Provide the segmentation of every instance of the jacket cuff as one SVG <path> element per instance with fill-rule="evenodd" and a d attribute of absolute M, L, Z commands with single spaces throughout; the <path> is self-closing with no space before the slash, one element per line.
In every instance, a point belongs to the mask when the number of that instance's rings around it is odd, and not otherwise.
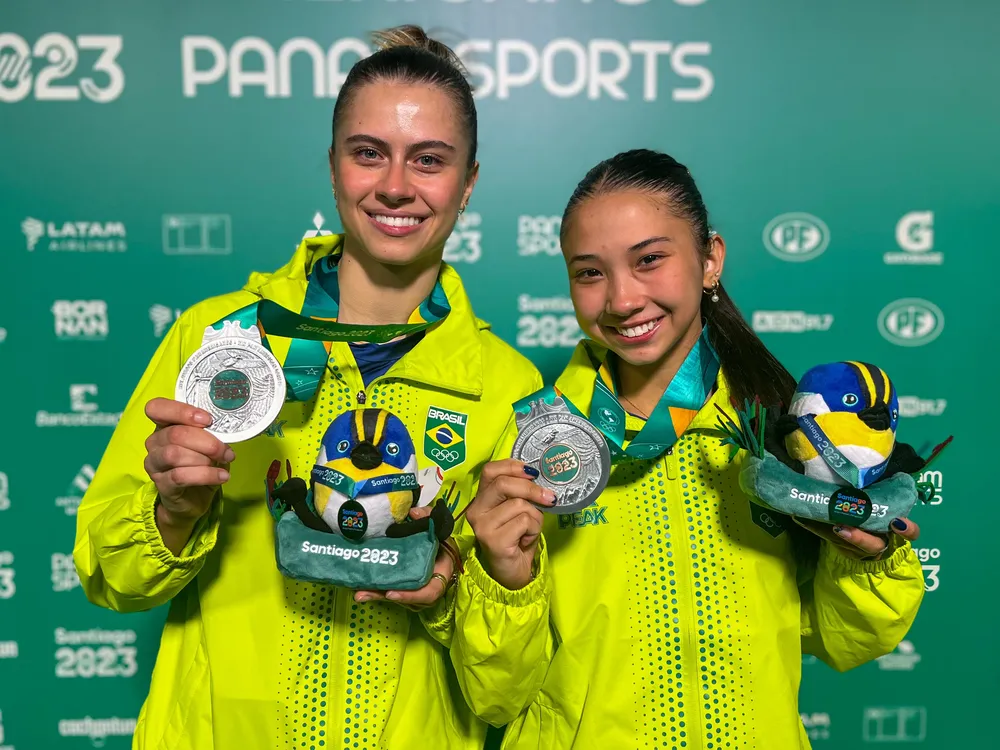
<path fill-rule="evenodd" d="M 158 499 L 158 492 L 154 483 L 149 482 L 138 493 L 139 514 L 141 519 L 150 553 L 165 566 L 174 569 L 187 569 L 199 566 L 205 556 L 209 554 L 216 544 L 221 517 L 222 493 L 221 488 L 213 499 L 209 512 L 196 522 L 189 539 L 179 555 L 174 555 L 165 545 L 156 522 L 156 507 Z"/>
<path fill-rule="evenodd" d="M 890 535 L 889 546 L 893 550 L 889 556 L 879 560 L 861 560 L 852 558 L 839 551 L 836 545 L 825 541 L 821 544 L 820 555 L 820 561 L 829 565 L 834 572 L 848 575 L 857 574 L 880 574 L 893 572 L 904 565 L 910 556 L 915 554 L 909 541 L 894 533 Z"/>
<path fill-rule="evenodd" d="M 547 550 L 543 534 L 539 540 L 537 563 L 537 573 L 530 583 L 521 589 L 514 591 L 507 589 L 490 577 L 479 561 L 476 548 L 471 549 L 465 563 L 465 577 L 470 581 L 470 585 L 480 590 L 486 599 L 506 606 L 519 607 L 529 606 L 545 599 L 548 591 L 548 569 Z"/>

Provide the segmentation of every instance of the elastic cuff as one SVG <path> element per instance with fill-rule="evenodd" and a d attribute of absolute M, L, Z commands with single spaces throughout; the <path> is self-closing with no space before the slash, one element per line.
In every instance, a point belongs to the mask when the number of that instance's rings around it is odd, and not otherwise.
<path fill-rule="evenodd" d="M 453 622 L 458 585 L 454 584 L 449 586 L 444 596 L 430 607 L 419 611 L 418 615 L 426 628 L 430 631 L 446 631 Z"/>
<path fill-rule="evenodd" d="M 487 599 L 507 606 L 522 607 L 531 605 L 543 599 L 547 591 L 548 575 L 547 552 L 543 535 L 539 540 L 538 557 L 538 574 L 527 586 L 515 591 L 509 590 L 492 579 L 482 566 L 478 558 L 476 548 L 471 550 L 465 562 L 465 574 L 460 578 L 466 578 L 480 590 Z"/>
<path fill-rule="evenodd" d="M 140 490 L 140 513 L 150 551 L 154 557 L 168 567 L 184 569 L 195 567 L 215 546 L 221 514 L 221 488 L 214 498 L 209 512 L 196 522 L 189 539 L 179 556 L 173 554 L 165 545 L 156 522 L 156 509 L 158 494 L 155 484 L 151 482 Z"/>
<path fill-rule="evenodd" d="M 838 550 L 834 544 L 825 541 L 821 546 L 820 557 L 821 561 L 825 558 L 831 566 L 841 572 L 849 574 L 889 573 L 904 565 L 908 557 L 913 553 L 910 541 L 891 533 L 889 544 L 891 549 L 895 546 L 894 551 L 887 557 L 880 560 L 860 560 L 849 557 Z"/>

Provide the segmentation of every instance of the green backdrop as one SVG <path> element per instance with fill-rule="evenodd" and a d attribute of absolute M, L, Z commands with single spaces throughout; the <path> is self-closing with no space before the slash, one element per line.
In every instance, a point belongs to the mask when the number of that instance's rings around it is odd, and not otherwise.
<path fill-rule="evenodd" d="M 558 218 L 576 181 L 597 161 L 631 146 L 662 148 L 689 165 L 705 194 L 714 225 L 729 241 L 725 283 L 762 336 L 797 376 L 813 363 L 850 358 L 878 362 L 894 377 L 902 398 L 901 438 L 923 449 L 950 433 L 957 437 L 929 478 L 941 488 L 934 505 L 917 509 L 928 594 L 916 624 L 896 653 L 844 675 L 806 658 L 800 712 L 816 747 L 843 750 L 883 742 L 943 749 L 997 746 L 990 710 L 999 690 L 992 538 L 1000 516 L 972 424 L 995 425 L 1000 415 L 994 395 L 998 311 L 993 241 L 1000 230 L 998 148 L 1000 70 L 993 50 L 1000 6 L 983 0 L 806 3 L 781 0 L 189 0 L 165 2 L 2 0 L 0 11 L 0 243 L 5 294 L 0 297 L 0 346 L 5 426 L 0 462 L 0 748 L 125 748 L 148 683 L 164 611 L 122 617 L 87 604 L 71 563 L 76 507 L 132 388 L 175 312 L 203 298 L 239 287 L 251 270 L 281 266 L 307 229 L 338 229 L 327 176 L 326 155 L 335 92 L 374 28 L 419 22 L 462 50 L 479 88 L 481 183 L 448 248 L 482 316 L 553 378 L 578 336 L 558 247 Z"/>

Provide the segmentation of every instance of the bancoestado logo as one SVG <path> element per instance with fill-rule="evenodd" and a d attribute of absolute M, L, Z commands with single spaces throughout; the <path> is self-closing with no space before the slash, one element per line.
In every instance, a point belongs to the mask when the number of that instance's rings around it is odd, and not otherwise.
<path fill-rule="evenodd" d="M 826 331 L 830 329 L 834 321 L 834 315 L 827 313 L 819 314 L 807 313 L 803 311 L 767 311 L 762 310 L 753 312 L 752 325 L 755 332 L 768 333 L 803 333 L 813 331 Z"/>
<path fill-rule="evenodd" d="M 937 416 L 942 415 L 946 408 L 947 404 L 947 399 L 925 399 L 914 396 L 899 396 L 899 416 L 904 417 Z"/>
<path fill-rule="evenodd" d="M 929 301 L 917 298 L 904 298 L 888 304 L 880 311 L 877 321 L 878 330 L 885 339 L 899 346 L 915 347 L 925 345 L 937 339 L 943 330 L 945 321 L 942 310 Z"/>
<path fill-rule="evenodd" d="M 0 103 L 20 102 L 30 97 L 42 101 L 78 101 L 83 96 L 97 103 L 106 103 L 116 100 L 123 92 L 125 85 L 125 75 L 117 59 L 123 48 L 122 35 L 80 35 L 73 39 L 61 33 L 52 32 L 43 34 L 31 45 L 27 39 L 15 33 L 3 32 L 0 36 Z M 93 74 L 76 78 L 77 84 L 68 82 L 78 68 L 80 72 Z"/>
<path fill-rule="evenodd" d="M 805 262 L 816 258 L 826 250 L 830 241 L 830 232 L 826 224 L 816 216 L 801 212 L 794 212 L 780 215 L 771 220 L 765 227 L 763 234 L 763 242 L 767 250 L 778 259 L 793 262 Z"/>
<path fill-rule="evenodd" d="M 668 88 L 673 102 L 696 102 L 708 99 L 714 88 L 713 72 L 698 62 L 711 54 L 711 44 L 703 41 L 677 43 L 660 40 L 632 40 L 594 39 L 583 41 L 558 37 L 540 47 L 521 39 L 468 39 L 454 46 L 456 54 L 463 60 L 472 78 L 476 96 L 509 99 L 514 91 L 538 85 L 552 97 L 629 100 L 631 91 L 647 102 L 658 101 Z M 225 80 L 230 97 L 241 98 L 248 87 L 261 87 L 265 98 L 287 98 L 310 89 L 314 98 L 336 98 L 352 64 L 372 52 L 361 38 L 340 38 L 326 48 L 313 38 L 297 37 L 286 40 L 276 49 L 264 38 L 243 36 L 228 49 L 212 36 L 192 35 L 181 38 L 182 88 L 184 97 L 196 97 L 201 89 Z M 669 61 L 672 83 L 663 83 L 661 60 Z"/>
<path fill-rule="evenodd" d="M 27 217 L 21 222 L 21 229 L 25 237 L 27 250 L 32 253 L 37 249 L 52 252 L 113 253 L 125 252 L 128 248 L 126 227 L 123 222 L 68 221 L 56 222 Z M 44 239 L 45 241 L 39 249 L 39 243 Z"/>
<path fill-rule="evenodd" d="M 583 335 L 574 312 L 572 301 L 569 297 L 534 297 L 522 293 L 518 299 L 518 309 L 519 313 L 516 346 L 524 348 L 574 348 Z"/>
<path fill-rule="evenodd" d="M 902 252 L 886 252 L 883 257 L 885 263 L 892 265 L 942 265 L 944 256 L 939 252 L 930 252 L 934 246 L 934 214 L 930 211 L 916 211 L 904 215 L 897 223 L 895 233 L 896 241 Z"/>
<path fill-rule="evenodd" d="M 115 413 L 109 413 L 101 412 L 97 403 L 89 399 L 98 395 L 98 388 L 96 384 L 72 384 L 69 388 L 71 413 L 53 413 L 43 410 L 36 411 L 36 427 L 71 426 L 94 426 L 111 427 L 116 426 L 121 417 L 121 412 Z"/>

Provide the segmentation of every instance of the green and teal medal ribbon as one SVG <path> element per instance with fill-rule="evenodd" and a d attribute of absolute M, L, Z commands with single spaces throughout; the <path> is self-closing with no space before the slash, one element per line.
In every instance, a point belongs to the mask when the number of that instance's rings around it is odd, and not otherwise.
<path fill-rule="evenodd" d="M 798 423 L 804 434 L 820 456 L 833 471 L 855 488 L 862 489 L 874 483 L 882 476 L 888 465 L 889 458 L 874 466 L 862 469 L 855 464 L 846 456 L 841 453 L 810 415 L 804 415 L 797 418 Z"/>
<path fill-rule="evenodd" d="M 314 395 L 321 381 L 332 341 L 385 343 L 399 337 L 425 330 L 445 318 L 451 309 L 439 279 L 431 293 L 411 316 L 409 323 L 398 325 L 354 325 L 338 323 L 339 301 L 338 267 L 343 248 L 337 246 L 332 253 L 321 258 L 314 265 L 310 275 L 301 312 L 296 313 L 269 299 L 262 299 L 236 311 L 214 324 L 214 328 L 221 329 L 225 321 L 239 321 L 244 330 L 255 324 L 260 331 L 262 345 L 271 352 L 268 335 L 292 338 L 285 361 L 282 365 L 287 387 L 286 401 L 307 401 Z M 307 239 L 310 244 L 341 243 L 340 236 Z"/>
<path fill-rule="evenodd" d="M 419 489 L 419 484 L 415 474 L 411 473 L 394 474 L 360 480 L 356 480 L 337 470 L 329 467 L 316 465 L 312 470 L 311 475 L 316 484 L 321 484 L 335 490 L 352 499 L 365 495 L 375 495 L 398 491 L 410 491 Z"/>
<path fill-rule="evenodd" d="M 589 416 L 583 413 L 567 398 L 550 385 L 514 404 L 515 411 L 525 414 L 530 410 L 530 402 L 542 399 L 551 405 L 557 396 L 561 397 L 571 412 L 586 419 L 604 435 L 610 451 L 612 462 L 631 460 L 646 460 L 658 457 L 674 444 L 707 400 L 714 387 L 720 367 L 718 357 L 708 338 L 708 329 L 706 325 L 640 432 L 624 447 L 626 415 L 615 394 L 618 389 L 615 377 L 607 359 L 600 361 L 592 359 L 597 371 Z"/>

